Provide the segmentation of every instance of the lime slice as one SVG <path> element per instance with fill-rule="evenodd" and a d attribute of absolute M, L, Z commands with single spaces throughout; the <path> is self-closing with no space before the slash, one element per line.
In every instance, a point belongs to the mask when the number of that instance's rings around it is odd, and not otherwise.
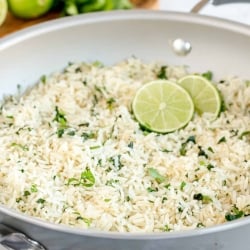
<path fill-rule="evenodd" d="M 2 25 L 6 18 L 8 9 L 7 0 L 0 0 L 0 25 Z"/>
<path fill-rule="evenodd" d="M 188 92 L 177 84 L 173 82 L 166 80 L 156 80 L 146 84 L 138 90 L 133 101 L 132 105 L 132 109 L 135 116 L 140 125 L 151 131 L 162 133 L 166 133 L 174 131 L 179 129 L 186 125 L 192 118 L 194 110 L 194 105 L 192 100 Z"/>
<path fill-rule="evenodd" d="M 195 106 L 195 108 L 198 114 L 209 113 L 211 114 L 211 118 L 214 119 L 219 115 L 222 101 L 221 100 L 220 95 L 216 87 L 210 81 L 199 75 L 189 75 L 184 77 L 179 80 L 179 84 L 185 89 L 186 89 L 192 98 Z"/>
<path fill-rule="evenodd" d="M 15 16 L 26 19 L 35 18 L 40 16 L 48 12 L 52 6 L 53 2 L 53 0 L 8 0 L 10 10 Z"/>

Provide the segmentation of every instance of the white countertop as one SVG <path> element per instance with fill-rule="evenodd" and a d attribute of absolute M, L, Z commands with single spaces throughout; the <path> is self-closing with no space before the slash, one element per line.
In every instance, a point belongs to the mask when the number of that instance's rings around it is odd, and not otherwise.
<path fill-rule="evenodd" d="M 212 1 L 211 1 L 203 7 L 200 11 L 199 13 L 201 14 L 223 18 L 250 25 L 250 3 L 235 3 L 225 4 L 217 6 L 212 5 Z M 194 5 L 200 1 L 201 0 L 159 0 L 159 6 L 161 10 L 175 11 L 186 12 L 190 12 L 190 11 Z"/>

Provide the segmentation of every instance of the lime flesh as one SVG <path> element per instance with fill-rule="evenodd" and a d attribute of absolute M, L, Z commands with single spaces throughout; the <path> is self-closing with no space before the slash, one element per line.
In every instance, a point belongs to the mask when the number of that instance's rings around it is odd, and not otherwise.
<path fill-rule="evenodd" d="M 201 76 L 197 75 L 189 75 L 184 77 L 179 80 L 179 85 L 182 87 L 189 93 L 193 100 L 196 112 L 201 115 L 204 113 L 208 113 L 210 114 L 212 119 L 214 119 L 219 115 L 221 107 L 221 100 L 220 95 L 217 89 L 214 85 L 213 83 Z"/>
<path fill-rule="evenodd" d="M 190 96 L 187 91 L 175 83 L 167 80 L 156 80 L 146 84 L 138 90 L 133 101 L 132 105 L 132 109 L 135 116 L 140 125 L 151 131 L 161 133 L 165 133 L 172 132 L 181 128 L 185 126 L 192 118 L 194 110 L 193 102 Z"/>

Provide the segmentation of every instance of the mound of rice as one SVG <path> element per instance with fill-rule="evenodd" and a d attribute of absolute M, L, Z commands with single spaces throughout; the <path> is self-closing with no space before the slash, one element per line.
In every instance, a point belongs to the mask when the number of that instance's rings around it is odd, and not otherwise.
<path fill-rule="evenodd" d="M 214 121 L 195 115 L 192 121 L 183 129 L 167 134 L 150 133 L 142 130 L 131 112 L 131 103 L 137 90 L 144 84 L 159 77 L 159 72 L 167 75 L 168 79 L 175 80 L 188 74 L 186 67 L 163 67 L 158 63 L 146 64 L 135 58 L 131 58 L 113 66 L 104 66 L 99 63 L 77 63 L 69 65 L 64 71 L 48 77 L 42 77 L 39 83 L 22 95 L 5 98 L 1 106 L 0 123 L 0 203 L 23 213 L 54 223 L 64 224 L 81 228 L 93 228 L 106 231 L 131 232 L 155 232 L 183 230 L 210 226 L 249 215 L 250 211 L 250 144 L 248 135 L 250 128 L 250 83 L 236 77 L 226 78 L 216 84 L 223 96 L 227 109 Z"/>

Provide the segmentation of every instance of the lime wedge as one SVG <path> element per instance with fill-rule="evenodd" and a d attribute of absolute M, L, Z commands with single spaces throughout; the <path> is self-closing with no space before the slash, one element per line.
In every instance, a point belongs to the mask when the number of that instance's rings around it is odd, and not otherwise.
<path fill-rule="evenodd" d="M 195 108 L 198 114 L 209 113 L 211 114 L 211 118 L 214 119 L 219 115 L 222 101 L 221 100 L 220 95 L 217 89 L 212 82 L 199 75 L 189 75 L 182 78 L 178 81 L 180 86 L 187 90 L 193 100 Z"/>
<path fill-rule="evenodd" d="M 162 133 L 166 133 L 174 131 L 179 129 L 186 125 L 192 118 L 194 110 L 194 105 L 192 100 L 188 92 L 177 84 L 173 82 L 166 80 L 157 80 L 148 83 L 141 87 L 137 92 L 134 98 L 132 105 L 132 109 L 135 116 L 140 125 L 151 131 Z"/>
<path fill-rule="evenodd" d="M 0 0 L 0 26 L 2 25 L 6 18 L 8 10 L 7 0 Z"/>

